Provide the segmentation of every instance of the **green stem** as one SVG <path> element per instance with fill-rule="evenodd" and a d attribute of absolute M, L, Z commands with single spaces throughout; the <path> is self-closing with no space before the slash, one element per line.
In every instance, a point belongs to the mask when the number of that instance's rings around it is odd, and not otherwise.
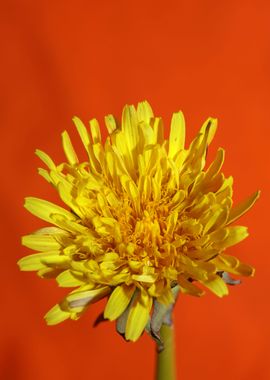
<path fill-rule="evenodd" d="M 175 357 L 174 333 L 173 326 L 170 326 L 163 324 L 160 331 L 160 337 L 164 344 L 164 348 L 162 352 L 157 352 L 156 375 L 156 380 L 176 380 Z"/>

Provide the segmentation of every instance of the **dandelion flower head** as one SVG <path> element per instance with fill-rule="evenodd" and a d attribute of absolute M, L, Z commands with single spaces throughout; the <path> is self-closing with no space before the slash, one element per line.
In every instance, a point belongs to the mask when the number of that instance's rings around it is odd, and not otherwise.
<path fill-rule="evenodd" d="M 87 161 L 80 163 L 66 131 L 62 134 L 63 147 L 67 161 L 58 165 L 44 152 L 37 150 L 37 154 L 47 167 L 39 169 L 39 173 L 55 188 L 66 207 L 61 207 L 45 200 L 32 197 L 26 198 L 25 208 L 50 225 L 22 238 L 23 245 L 39 252 L 22 258 L 18 263 L 22 271 L 36 271 L 41 278 L 55 278 L 60 287 L 75 288 L 46 314 L 45 319 L 50 326 L 70 318 L 76 321 L 92 303 L 108 297 L 104 312 L 104 318 L 117 321 L 118 330 L 129 340 L 134 341 L 138 339 L 147 325 L 155 303 L 167 306 L 174 302 L 174 287 L 180 288 L 180 292 L 201 297 L 206 287 L 220 298 L 228 293 L 227 283 L 236 283 L 228 274 L 248 276 L 253 276 L 253 268 L 227 253 L 226 249 L 245 239 L 248 235 L 246 227 L 231 224 L 250 208 L 259 196 L 258 191 L 234 207 L 232 200 L 232 177 L 225 178 L 221 170 L 224 159 L 224 150 L 219 148 L 213 162 L 205 169 L 207 149 L 213 138 L 217 127 L 216 119 L 208 118 L 189 147 L 185 147 L 185 122 L 182 112 L 173 113 L 171 122 L 169 138 L 165 140 L 162 118 L 155 117 L 149 104 L 145 101 L 138 104 L 137 108 L 128 105 L 124 107 L 121 124 L 111 115 L 104 117 L 108 135 L 104 144 L 97 119 L 91 120 L 89 131 L 77 116 L 73 119 L 87 155 Z"/>

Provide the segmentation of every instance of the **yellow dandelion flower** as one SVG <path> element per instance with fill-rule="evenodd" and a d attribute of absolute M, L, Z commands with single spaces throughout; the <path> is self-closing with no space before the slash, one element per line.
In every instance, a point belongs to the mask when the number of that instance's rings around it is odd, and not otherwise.
<path fill-rule="evenodd" d="M 80 163 L 66 131 L 62 134 L 63 148 L 68 161 L 57 166 L 48 155 L 38 149 L 36 153 L 49 169 L 39 169 L 40 175 L 56 188 L 67 209 L 41 199 L 30 197 L 26 199 L 25 206 L 28 211 L 51 225 L 22 238 L 23 245 L 39 252 L 19 260 L 20 269 L 26 271 L 36 271 L 41 278 L 55 278 L 59 286 L 76 288 L 46 314 L 45 319 L 50 326 L 70 318 L 76 321 L 90 305 L 102 298 L 109 297 L 103 314 L 106 319 L 117 320 L 117 329 L 128 340 L 134 341 L 138 339 L 149 322 L 154 304 L 164 306 L 164 310 L 174 302 L 178 288 L 183 293 L 201 297 L 204 286 L 220 297 L 228 294 L 226 283 L 237 283 L 228 274 L 252 276 L 254 272 L 253 268 L 225 252 L 227 248 L 239 243 L 248 236 L 246 227 L 231 224 L 249 209 L 259 196 L 258 191 L 238 205 L 232 208 L 232 177 L 227 178 L 220 172 L 224 158 L 224 149 L 219 149 L 213 162 L 205 169 L 206 151 L 216 132 L 217 119 L 208 118 L 189 147 L 185 149 L 185 122 L 182 112 L 173 113 L 169 139 L 164 138 L 162 119 L 154 116 L 150 105 L 145 101 L 138 104 L 137 109 L 133 106 L 124 106 L 121 125 L 110 115 L 104 117 L 109 136 L 103 144 L 97 119 L 90 120 L 90 132 L 76 116 L 73 120 L 88 156 L 87 162 Z M 154 321 L 158 326 L 154 330 L 158 331 L 161 323 Z"/>

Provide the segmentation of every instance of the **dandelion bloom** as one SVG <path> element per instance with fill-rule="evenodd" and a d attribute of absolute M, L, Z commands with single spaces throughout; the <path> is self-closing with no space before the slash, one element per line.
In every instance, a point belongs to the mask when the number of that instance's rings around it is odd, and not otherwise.
<path fill-rule="evenodd" d="M 207 148 L 214 136 L 217 126 L 216 119 L 209 118 L 203 125 L 198 134 L 189 147 L 185 149 L 185 124 L 183 115 L 180 111 L 172 115 L 169 139 L 165 140 L 162 119 L 154 116 L 150 106 L 146 101 L 138 104 L 137 109 L 133 106 L 124 106 L 120 126 L 111 114 L 104 118 L 109 135 L 103 145 L 99 125 L 96 119 L 90 120 L 90 133 L 78 117 L 73 119 L 88 157 L 86 162 L 80 163 L 66 131 L 62 134 L 63 148 L 68 161 L 57 166 L 46 153 L 38 150 L 37 154 L 49 169 L 39 169 L 40 174 L 55 187 L 67 208 L 63 208 L 48 201 L 32 197 L 26 198 L 25 206 L 28 211 L 53 226 L 46 227 L 22 238 L 23 245 L 39 252 L 22 258 L 19 262 L 20 269 L 26 271 L 36 271 L 41 278 L 55 278 L 59 286 L 76 288 L 46 314 L 45 319 L 50 326 L 70 318 L 76 320 L 84 313 L 90 304 L 108 296 L 104 314 L 105 319 L 117 320 L 117 327 L 127 340 L 134 341 L 138 339 L 149 321 L 153 303 L 168 306 L 174 302 L 174 290 L 176 286 L 184 293 L 200 297 L 206 287 L 220 298 L 228 293 L 227 283 L 237 283 L 228 274 L 252 276 L 254 271 L 252 267 L 225 253 L 226 249 L 242 241 L 248 235 L 246 227 L 230 225 L 252 206 L 258 197 L 258 191 L 236 206 L 232 207 L 232 177 L 227 178 L 220 172 L 224 158 L 224 149 L 219 149 L 214 160 L 208 168 L 204 170 Z"/>

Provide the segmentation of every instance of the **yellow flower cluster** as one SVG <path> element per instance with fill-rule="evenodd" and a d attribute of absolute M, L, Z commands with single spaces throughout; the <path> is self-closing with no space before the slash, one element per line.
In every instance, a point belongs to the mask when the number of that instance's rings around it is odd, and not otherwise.
<path fill-rule="evenodd" d="M 90 132 L 77 117 L 73 119 L 88 157 L 86 162 L 80 163 L 66 131 L 62 134 L 63 146 L 67 161 L 57 166 L 47 154 L 38 149 L 37 154 L 48 168 L 38 171 L 56 189 L 68 209 L 37 198 L 26 198 L 25 206 L 31 213 L 54 226 L 45 227 L 23 238 L 23 245 L 39 252 L 19 260 L 20 269 L 26 271 L 36 271 L 41 278 L 55 278 L 59 286 L 76 288 L 44 316 L 49 326 L 70 319 L 78 319 L 90 304 L 108 296 L 104 317 L 110 320 L 117 320 L 127 340 L 136 341 L 143 331 L 150 317 L 153 301 L 166 305 L 174 303 L 173 288 L 178 284 L 181 292 L 201 297 L 204 291 L 199 283 L 221 297 L 228 293 L 226 282 L 231 281 L 227 274 L 253 276 L 253 268 L 224 252 L 227 248 L 238 243 L 248 236 L 246 227 L 230 225 L 251 207 L 259 196 L 258 191 L 236 207 L 232 207 L 232 177 L 227 178 L 220 172 L 224 158 L 224 149 L 219 149 L 214 160 L 208 168 L 204 170 L 207 148 L 214 136 L 217 126 L 217 120 L 208 118 L 189 147 L 185 149 L 185 122 L 182 112 L 173 113 L 169 138 L 165 139 L 162 119 L 154 116 L 150 106 L 145 100 L 136 106 L 124 106 L 120 126 L 111 114 L 104 118 L 109 135 L 103 144 L 98 121 L 94 119 L 90 121 Z"/>

